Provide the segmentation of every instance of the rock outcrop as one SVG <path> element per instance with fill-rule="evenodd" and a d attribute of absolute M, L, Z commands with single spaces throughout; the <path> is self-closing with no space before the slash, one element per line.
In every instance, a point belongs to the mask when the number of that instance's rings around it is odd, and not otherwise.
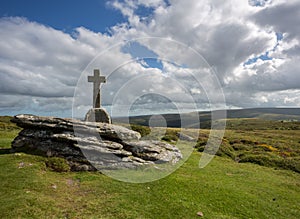
<path fill-rule="evenodd" d="M 43 117 L 23 114 L 16 116 L 11 120 L 23 129 L 12 143 L 13 150 L 39 154 L 50 157 L 54 156 L 65 158 L 73 171 L 85 171 L 107 169 L 134 168 L 145 165 L 154 165 L 162 163 L 176 163 L 182 158 L 181 151 L 172 145 L 158 141 L 141 141 L 139 133 L 121 126 L 105 123 L 84 122 L 79 120 L 65 119 L 50 117 Z"/>

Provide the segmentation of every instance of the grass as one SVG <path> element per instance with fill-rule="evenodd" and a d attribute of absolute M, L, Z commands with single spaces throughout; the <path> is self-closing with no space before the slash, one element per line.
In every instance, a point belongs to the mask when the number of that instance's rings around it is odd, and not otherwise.
<path fill-rule="evenodd" d="M 260 165 L 278 168 L 289 169 L 300 173 L 300 130 L 283 130 L 276 129 L 272 130 L 226 130 L 222 143 L 216 155 L 229 157 L 237 162 L 248 162 L 255 163 Z M 201 134 L 198 140 L 196 147 L 199 151 L 203 151 L 209 134 L 205 131 L 200 131 Z"/>
<path fill-rule="evenodd" d="M 294 121 L 294 122 L 283 120 L 270 120 L 255 118 L 244 118 L 240 119 L 227 119 L 226 122 L 227 129 L 234 130 L 244 130 L 248 131 L 259 130 L 300 130 L 300 122 L 298 122 Z"/>
<path fill-rule="evenodd" d="M 249 163 L 239 163 L 224 157 L 215 157 L 211 163 L 203 169 L 199 169 L 198 165 L 201 153 L 194 151 L 188 160 L 172 174 L 162 179 L 148 183 L 138 184 L 120 182 L 96 172 L 83 172 L 79 173 L 69 172 L 57 173 L 46 167 L 47 158 L 21 153 L 12 154 L 8 152 L 11 142 L 19 130 L 0 131 L 1 142 L 0 147 L 1 151 L 0 158 L 0 218 L 7 218 L 198 218 L 197 211 L 203 212 L 205 218 L 300 218 L 300 175 L 294 171 L 270 168 Z M 241 138 L 246 140 L 257 141 L 264 139 L 265 143 L 275 148 L 285 147 L 286 142 L 293 140 L 293 134 L 286 131 L 276 134 L 277 138 L 281 140 L 276 147 L 276 139 L 268 138 L 269 135 L 273 137 L 273 132 L 259 132 L 251 134 L 233 131 L 226 131 L 227 141 Z"/>

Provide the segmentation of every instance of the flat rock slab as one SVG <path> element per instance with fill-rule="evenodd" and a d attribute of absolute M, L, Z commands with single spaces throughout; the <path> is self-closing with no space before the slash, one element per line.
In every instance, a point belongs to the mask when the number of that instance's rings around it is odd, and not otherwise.
<path fill-rule="evenodd" d="M 99 123 L 68 119 L 64 119 L 52 117 L 44 117 L 32 115 L 23 114 L 15 116 L 12 121 L 23 129 L 12 143 L 13 150 L 39 154 L 50 157 L 54 156 L 65 158 L 73 171 L 85 171 L 106 169 L 135 168 L 139 166 L 166 163 L 176 163 L 183 157 L 179 149 L 169 144 L 158 141 L 140 141 L 140 134 L 124 127 L 107 123 Z"/>
<path fill-rule="evenodd" d="M 51 117 L 34 116 L 34 115 L 21 114 L 14 117 L 11 121 L 15 123 L 20 127 L 27 129 L 36 129 L 42 131 L 47 131 L 51 130 L 53 132 L 61 133 L 70 132 L 74 132 L 78 135 L 86 135 L 90 136 L 93 134 L 100 135 L 100 137 L 106 139 L 110 139 L 114 141 L 135 140 L 139 140 L 141 136 L 140 133 L 131 130 L 124 127 L 106 123 L 86 122 L 78 120 L 66 119 Z"/>

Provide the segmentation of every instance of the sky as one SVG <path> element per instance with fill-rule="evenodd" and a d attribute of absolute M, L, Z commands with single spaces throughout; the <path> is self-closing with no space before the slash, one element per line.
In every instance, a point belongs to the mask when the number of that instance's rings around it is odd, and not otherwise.
<path fill-rule="evenodd" d="M 94 69 L 100 69 L 102 75 L 106 76 L 107 82 L 101 85 L 101 105 L 114 116 L 135 115 L 143 114 L 185 112 L 200 110 L 264 107 L 300 107 L 300 0 L 294 0 L 212 0 L 91 0 L 87 1 L 71 0 L 29 0 L 25 1 L 9 0 L 1 0 L 0 8 L 0 115 L 12 115 L 23 113 L 68 117 L 83 117 L 92 105 L 92 84 L 87 82 L 87 76 L 92 75 Z"/>

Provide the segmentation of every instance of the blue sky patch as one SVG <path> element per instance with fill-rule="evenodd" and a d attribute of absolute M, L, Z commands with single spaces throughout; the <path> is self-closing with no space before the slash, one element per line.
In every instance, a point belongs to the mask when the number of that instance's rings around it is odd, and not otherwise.
<path fill-rule="evenodd" d="M 248 3 L 252 6 L 258 7 L 262 7 L 266 5 L 265 4 L 270 0 L 248 0 Z"/>
<path fill-rule="evenodd" d="M 276 33 L 277 41 L 281 41 L 283 38 L 283 33 Z"/>
<path fill-rule="evenodd" d="M 270 57 L 269 58 L 269 53 L 270 51 L 267 51 L 266 53 L 256 57 L 248 59 L 244 64 L 244 66 L 252 64 L 256 62 L 260 59 L 261 60 L 265 61 L 266 60 L 271 60 L 274 58 Z M 283 34 L 278 32 L 277 34 L 276 32 L 277 43 L 273 49 L 271 51 L 275 51 L 275 50 L 279 44 L 280 43 L 278 42 L 283 40 Z"/>
<path fill-rule="evenodd" d="M 142 66 L 149 68 L 157 68 L 162 69 L 163 67 L 162 62 L 158 59 L 158 55 L 144 46 L 137 42 L 129 42 L 129 43 L 122 47 L 122 52 L 130 54 L 133 59 L 142 60 L 147 64 Z"/>
<path fill-rule="evenodd" d="M 252 64 L 256 62 L 260 59 L 264 61 L 268 60 L 272 60 L 271 56 L 270 58 L 269 56 L 269 52 L 266 52 L 266 53 L 257 57 L 251 58 L 247 60 L 244 64 L 244 66 Z"/>
<path fill-rule="evenodd" d="M 29 20 L 44 24 L 71 34 L 75 28 L 82 26 L 96 32 L 108 32 L 108 28 L 117 24 L 120 23 L 126 22 L 126 20 L 118 10 L 107 10 L 111 7 L 106 3 L 109 1 L 99 0 L 91 0 L 87 1 L 75 0 L 50 0 L 52 1 L 30 0 L 23 1 L 17 0 L 1 0 L 0 15 L 2 17 L 12 17 L 16 16 L 21 17 L 25 17 Z"/>

